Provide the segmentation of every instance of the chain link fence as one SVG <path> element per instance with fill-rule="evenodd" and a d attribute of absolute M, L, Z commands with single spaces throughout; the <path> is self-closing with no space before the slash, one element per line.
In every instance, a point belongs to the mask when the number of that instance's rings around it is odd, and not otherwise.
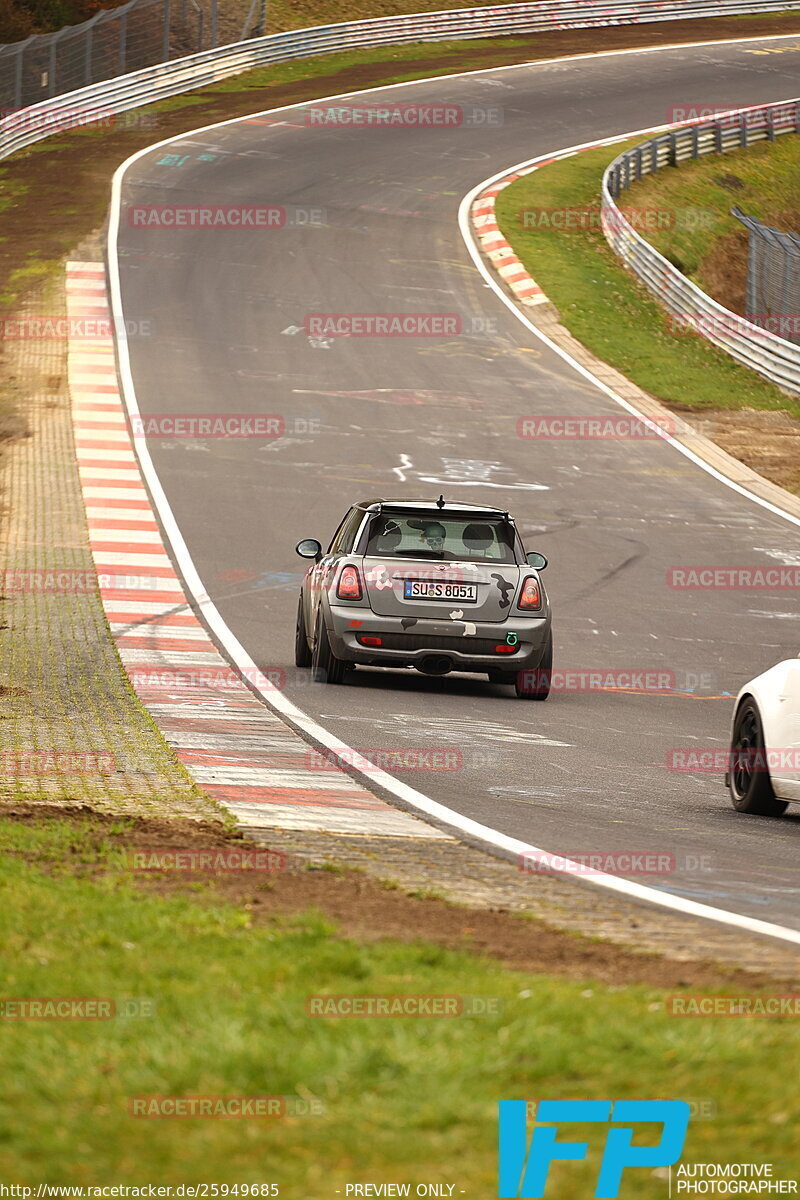
<path fill-rule="evenodd" d="M 90 20 L 49 34 L 35 35 L 22 42 L 0 47 L 0 107 L 4 115 L 73 90 L 206 49 L 217 46 L 216 1 L 201 6 L 196 0 L 130 0 L 119 8 L 100 12 Z"/>
<path fill-rule="evenodd" d="M 744 224 L 749 233 L 746 297 L 746 318 L 754 324 L 774 328 L 781 336 L 800 345 L 800 235 L 780 231 L 744 214 L 737 206 L 731 210 L 732 215 Z"/>

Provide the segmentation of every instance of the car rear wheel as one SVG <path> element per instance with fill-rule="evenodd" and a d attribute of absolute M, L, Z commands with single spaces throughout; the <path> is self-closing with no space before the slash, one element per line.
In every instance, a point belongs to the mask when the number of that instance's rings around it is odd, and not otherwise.
<path fill-rule="evenodd" d="M 295 650 L 295 665 L 299 668 L 307 668 L 311 666 L 312 657 L 307 638 L 302 594 L 299 600 L 296 625 Z"/>
<path fill-rule="evenodd" d="M 733 804 L 737 811 L 758 815 L 780 816 L 788 805 L 775 797 L 766 763 L 765 746 L 760 713 L 754 700 L 746 699 L 738 710 L 734 724 L 729 775 L 729 789 Z"/>
<path fill-rule="evenodd" d="M 317 620 L 316 633 L 312 658 L 312 668 L 314 681 L 332 684 L 341 684 L 344 679 L 347 664 L 335 656 L 331 647 L 328 632 L 320 613 Z"/>
<path fill-rule="evenodd" d="M 538 668 L 518 672 L 515 679 L 515 690 L 518 698 L 541 701 L 545 701 L 549 697 L 551 683 L 553 660 L 553 639 L 551 630 L 546 647 Z"/>

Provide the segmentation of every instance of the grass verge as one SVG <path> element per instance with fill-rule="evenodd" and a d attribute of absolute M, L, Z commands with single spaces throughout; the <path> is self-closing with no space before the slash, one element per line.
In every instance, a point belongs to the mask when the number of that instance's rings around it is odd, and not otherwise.
<path fill-rule="evenodd" d="M 699 412 L 742 409 L 783 410 L 800 419 L 800 401 L 788 397 L 697 335 L 673 333 L 666 313 L 610 249 L 596 221 L 591 228 L 559 229 L 544 227 L 540 214 L 555 210 L 598 210 L 600 181 L 604 168 L 626 145 L 620 144 L 583 153 L 543 168 L 513 183 L 499 194 L 496 208 L 498 223 L 522 261 L 558 309 L 561 321 L 589 350 L 664 403 L 678 410 Z M 524 228 L 525 213 L 538 225 Z M 629 207 L 642 207 L 639 197 Z"/>
<path fill-rule="evenodd" d="M 496 1102 L 504 1097 L 677 1097 L 707 1101 L 715 1119 L 692 1121 L 684 1156 L 687 1161 L 732 1161 L 765 1157 L 777 1163 L 777 1174 L 800 1169 L 791 1114 L 795 1084 L 784 1064 L 800 1051 L 798 1023 L 772 1019 L 678 1019 L 667 1014 L 665 990 L 646 986 L 614 986 L 508 969 L 494 961 L 426 942 L 375 941 L 361 945 L 339 936 L 330 921 L 314 911 L 277 914 L 258 922 L 255 913 L 272 884 L 254 881 L 247 903 L 227 904 L 203 880 L 166 895 L 136 888 L 123 854 L 135 840 L 130 823 L 74 815 L 61 820 L 0 819 L 0 929 L 7 956 L 3 998 L 69 996 L 148 999 L 155 1015 L 88 1022 L 0 1020 L 2 1060 L 0 1171 L 5 1178 L 66 1183 L 277 1183 L 283 1196 L 316 1200 L 357 1179 L 378 1182 L 450 1182 L 472 1195 L 496 1194 Z M 365 1019 L 306 1016 L 307 997 L 319 994 L 476 995 L 495 998 L 498 1012 L 482 1017 Z M 135 1119 L 127 1114 L 130 1096 L 151 1095 L 296 1096 L 321 1114 L 273 1119 Z M 561 1200 L 576 1200 L 592 1192 L 601 1146 L 589 1128 L 590 1161 L 553 1169 Z M 626 1176 L 626 1196 L 663 1196 L 666 1184 L 639 1170 Z"/>

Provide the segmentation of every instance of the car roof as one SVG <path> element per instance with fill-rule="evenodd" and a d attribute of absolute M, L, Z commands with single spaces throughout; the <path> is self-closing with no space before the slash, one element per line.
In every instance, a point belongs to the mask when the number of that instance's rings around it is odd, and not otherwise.
<path fill-rule="evenodd" d="M 478 515 L 496 518 L 509 518 L 507 511 L 489 506 L 445 501 L 443 507 L 434 500 L 396 499 L 377 498 L 357 502 L 355 507 L 373 512 L 390 511 L 409 511 L 430 513 L 434 515 L 474 516 Z"/>

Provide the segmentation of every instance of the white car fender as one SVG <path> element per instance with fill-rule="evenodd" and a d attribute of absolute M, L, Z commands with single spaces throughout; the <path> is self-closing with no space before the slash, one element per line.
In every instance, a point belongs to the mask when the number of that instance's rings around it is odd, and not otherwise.
<path fill-rule="evenodd" d="M 781 662 L 756 677 L 741 688 L 737 696 L 732 719 L 732 729 L 743 697 L 749 695 L 753 697 L 759 709 L 766 751 L 775 753 L 775 761 L 770 763 L 770 775 L 774 783 L 781 781 L 800 781 L 800 656 Z"/>

